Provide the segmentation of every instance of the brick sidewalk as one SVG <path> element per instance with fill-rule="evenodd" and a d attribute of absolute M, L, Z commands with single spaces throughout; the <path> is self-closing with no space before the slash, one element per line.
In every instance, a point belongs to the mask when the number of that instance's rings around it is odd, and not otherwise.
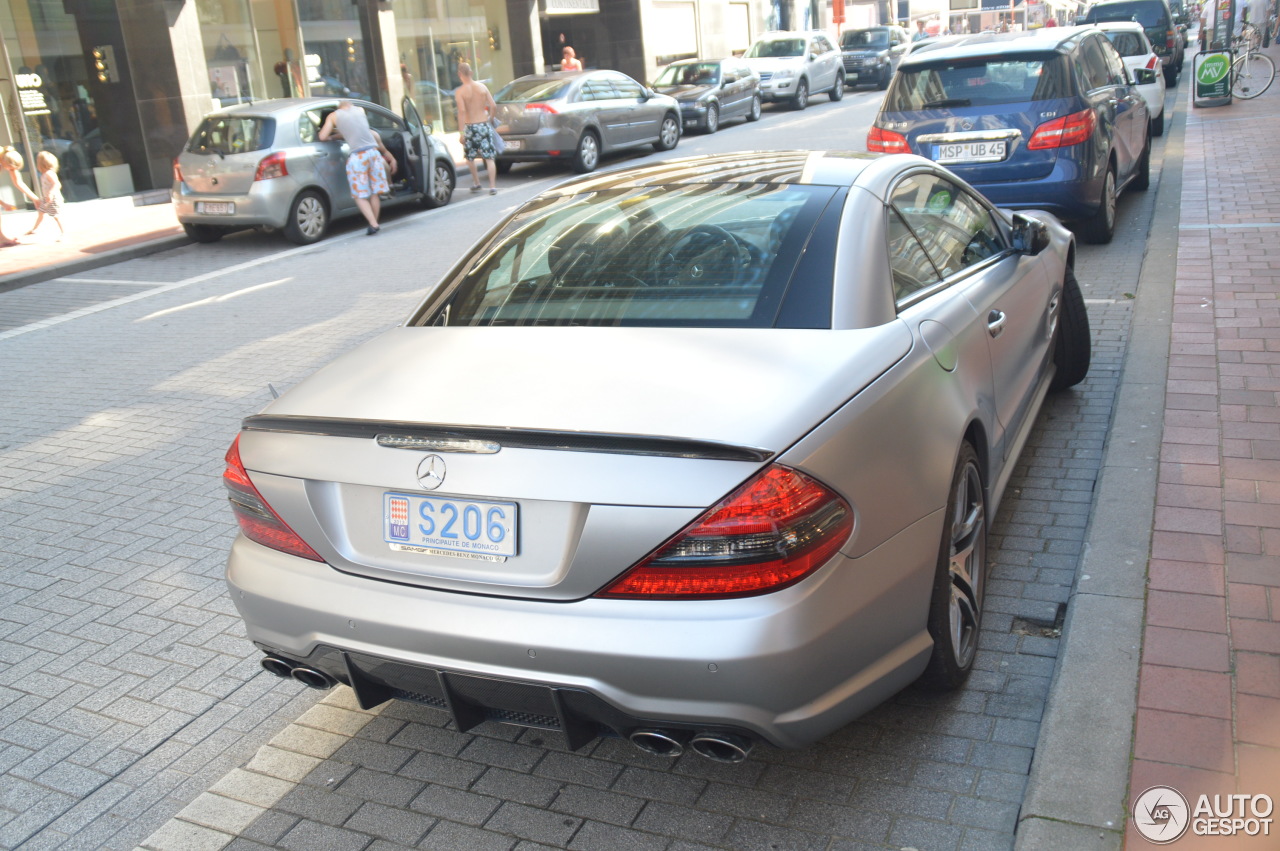
<path fill-rule="evenodd" d="M 1280 391 L 1280 251 L 1280 173 L 1274 153 L 1280 132 L 1280 84 L 1262 96 L 1224 108 L 1191 110 L 1186 126 L 1184 180 L 1163 437 L 1161 447 L 1129 800 L 1155 785 L 1171 786 L 1184 794 L 1193 810 L 1200 794 L 1267 794 L 1280 801 Z M 1259 842 L 1185 834 L 1178 848 L 1280 847 L 1279 817 Z M 1148 846 L 1130 819 L 1126 839 L 1131 849 Z"/>

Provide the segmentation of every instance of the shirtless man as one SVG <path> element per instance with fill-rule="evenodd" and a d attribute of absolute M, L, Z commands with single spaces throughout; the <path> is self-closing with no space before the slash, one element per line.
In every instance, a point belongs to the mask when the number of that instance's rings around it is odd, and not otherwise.
<path fill-rule="evenodd" d="M 459 62 L 457 72 L 461 83 L 454 92 L 461 140 L 473 181 L 471 192 L 481 191 L 476 162 L 477 157 L 485 161 L 490 186 L 489 195 L 497 194 L 496 183 L 497 171 L 495 162 L 496 152 L 493 127 L 490 121 L 496 113 L 496 105 L 488 88 L 473 79 L 472 69 L 467 62 Z"/>

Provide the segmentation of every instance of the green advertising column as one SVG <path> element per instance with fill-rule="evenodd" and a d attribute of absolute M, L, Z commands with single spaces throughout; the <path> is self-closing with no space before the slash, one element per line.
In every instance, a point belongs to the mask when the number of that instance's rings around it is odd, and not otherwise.
<path fill-rule="evenodd" d="M 1211 50 L 1195 54 L 1193 62 L 1194 91 L 1193 107 L 1209 107 L 1229 105 L 1232 101 L 1230 71 L 1234 52 L 1227 50 Z"/>

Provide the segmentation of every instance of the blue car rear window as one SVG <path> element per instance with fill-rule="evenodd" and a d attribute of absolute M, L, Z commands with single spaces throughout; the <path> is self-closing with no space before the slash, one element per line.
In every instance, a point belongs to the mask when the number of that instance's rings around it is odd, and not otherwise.
<path fill-rule="evenodd" d="M 885 100 L 883 110 L 894 112 L 972 106 L 982 106 L 1050 100 L 1072 96 L 1071 81 L 1065 58 L 1056 54 L 1050 57 L 1029 58 L 1012 56 L 989 57 L 948 62 L 944 61 L 901 68 Z"/>

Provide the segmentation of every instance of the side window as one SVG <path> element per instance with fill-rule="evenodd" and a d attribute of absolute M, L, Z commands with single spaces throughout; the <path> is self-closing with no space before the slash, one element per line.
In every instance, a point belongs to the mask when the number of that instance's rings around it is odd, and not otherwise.
<path fill-rule="evenodd" d="M 1127 81 L 1123 61 L 1114 46 L 1108 41 L 1101 38 L 1098 42 L 1107 63 L 1110 78 L 1113 85 L 1126 85 Z"/>
<path fill-rule="evenodd" d="M 1005 249 L 1004 239 L 986 206 L 950 181 L 938 175 L 922 174 L 903 180 L 892 194 L 891 203 L 923 243 L 926 252 L 943 277 L 951 276 L 1000 253 Z"/>
<path fill-rule="evenodd" d="M 583 87 L 581 93 L 581 100 L 586 101 L 600 101 L 612 99 L 617 96 L 612 85 L 607 80 L 599 79 L 595 79 L 587 82 Z"/>
<path fill-rule="evenodd" d="M 628 78 L 613 78 L 611 81 L 618 97 L 630 99 L 637 99 L 643 97 L 643 89 L 639 84 Z"/>
<path fill-rule="evenodd" d="M 1110 72 L 1106 60 L 1096 39 L 1086 39 L 1081 46 L 1081 67 L 1086 87 L 1090 91 L 1110 85 Z"/>
<path fill-rule="evenodd" d="M 817 36 L 815 39 L 816 51 L 821 55 L 832 51 L 835 48 L 825 36 Z"/>
<path fill-rule="evenodd" d="M 923 247 L 907 225 L 900 213 L 890 207 L 888 211 L 888 248 L 895 303 L 900 304 L 916 293 L 931 286 L 939 281 L 938 272 L 928 257 Z"/>
<path fill-rule="evenodd" d="M 381 111 L 366 108 L 366 114 L 370 127 L 381 135 L 389 133 L 403 131 L 405 128 L 399 120 L 392 116 Z"/>
<path fill-rule="evenodd" d="M 323 119 L 318 109 L 313 109 L 303 113 L 299 120 L 299 134 L 300 138 L 303 143 L 314 143 L 319 141 L 318 136 L 319 130 L 323 123 Z"/>

